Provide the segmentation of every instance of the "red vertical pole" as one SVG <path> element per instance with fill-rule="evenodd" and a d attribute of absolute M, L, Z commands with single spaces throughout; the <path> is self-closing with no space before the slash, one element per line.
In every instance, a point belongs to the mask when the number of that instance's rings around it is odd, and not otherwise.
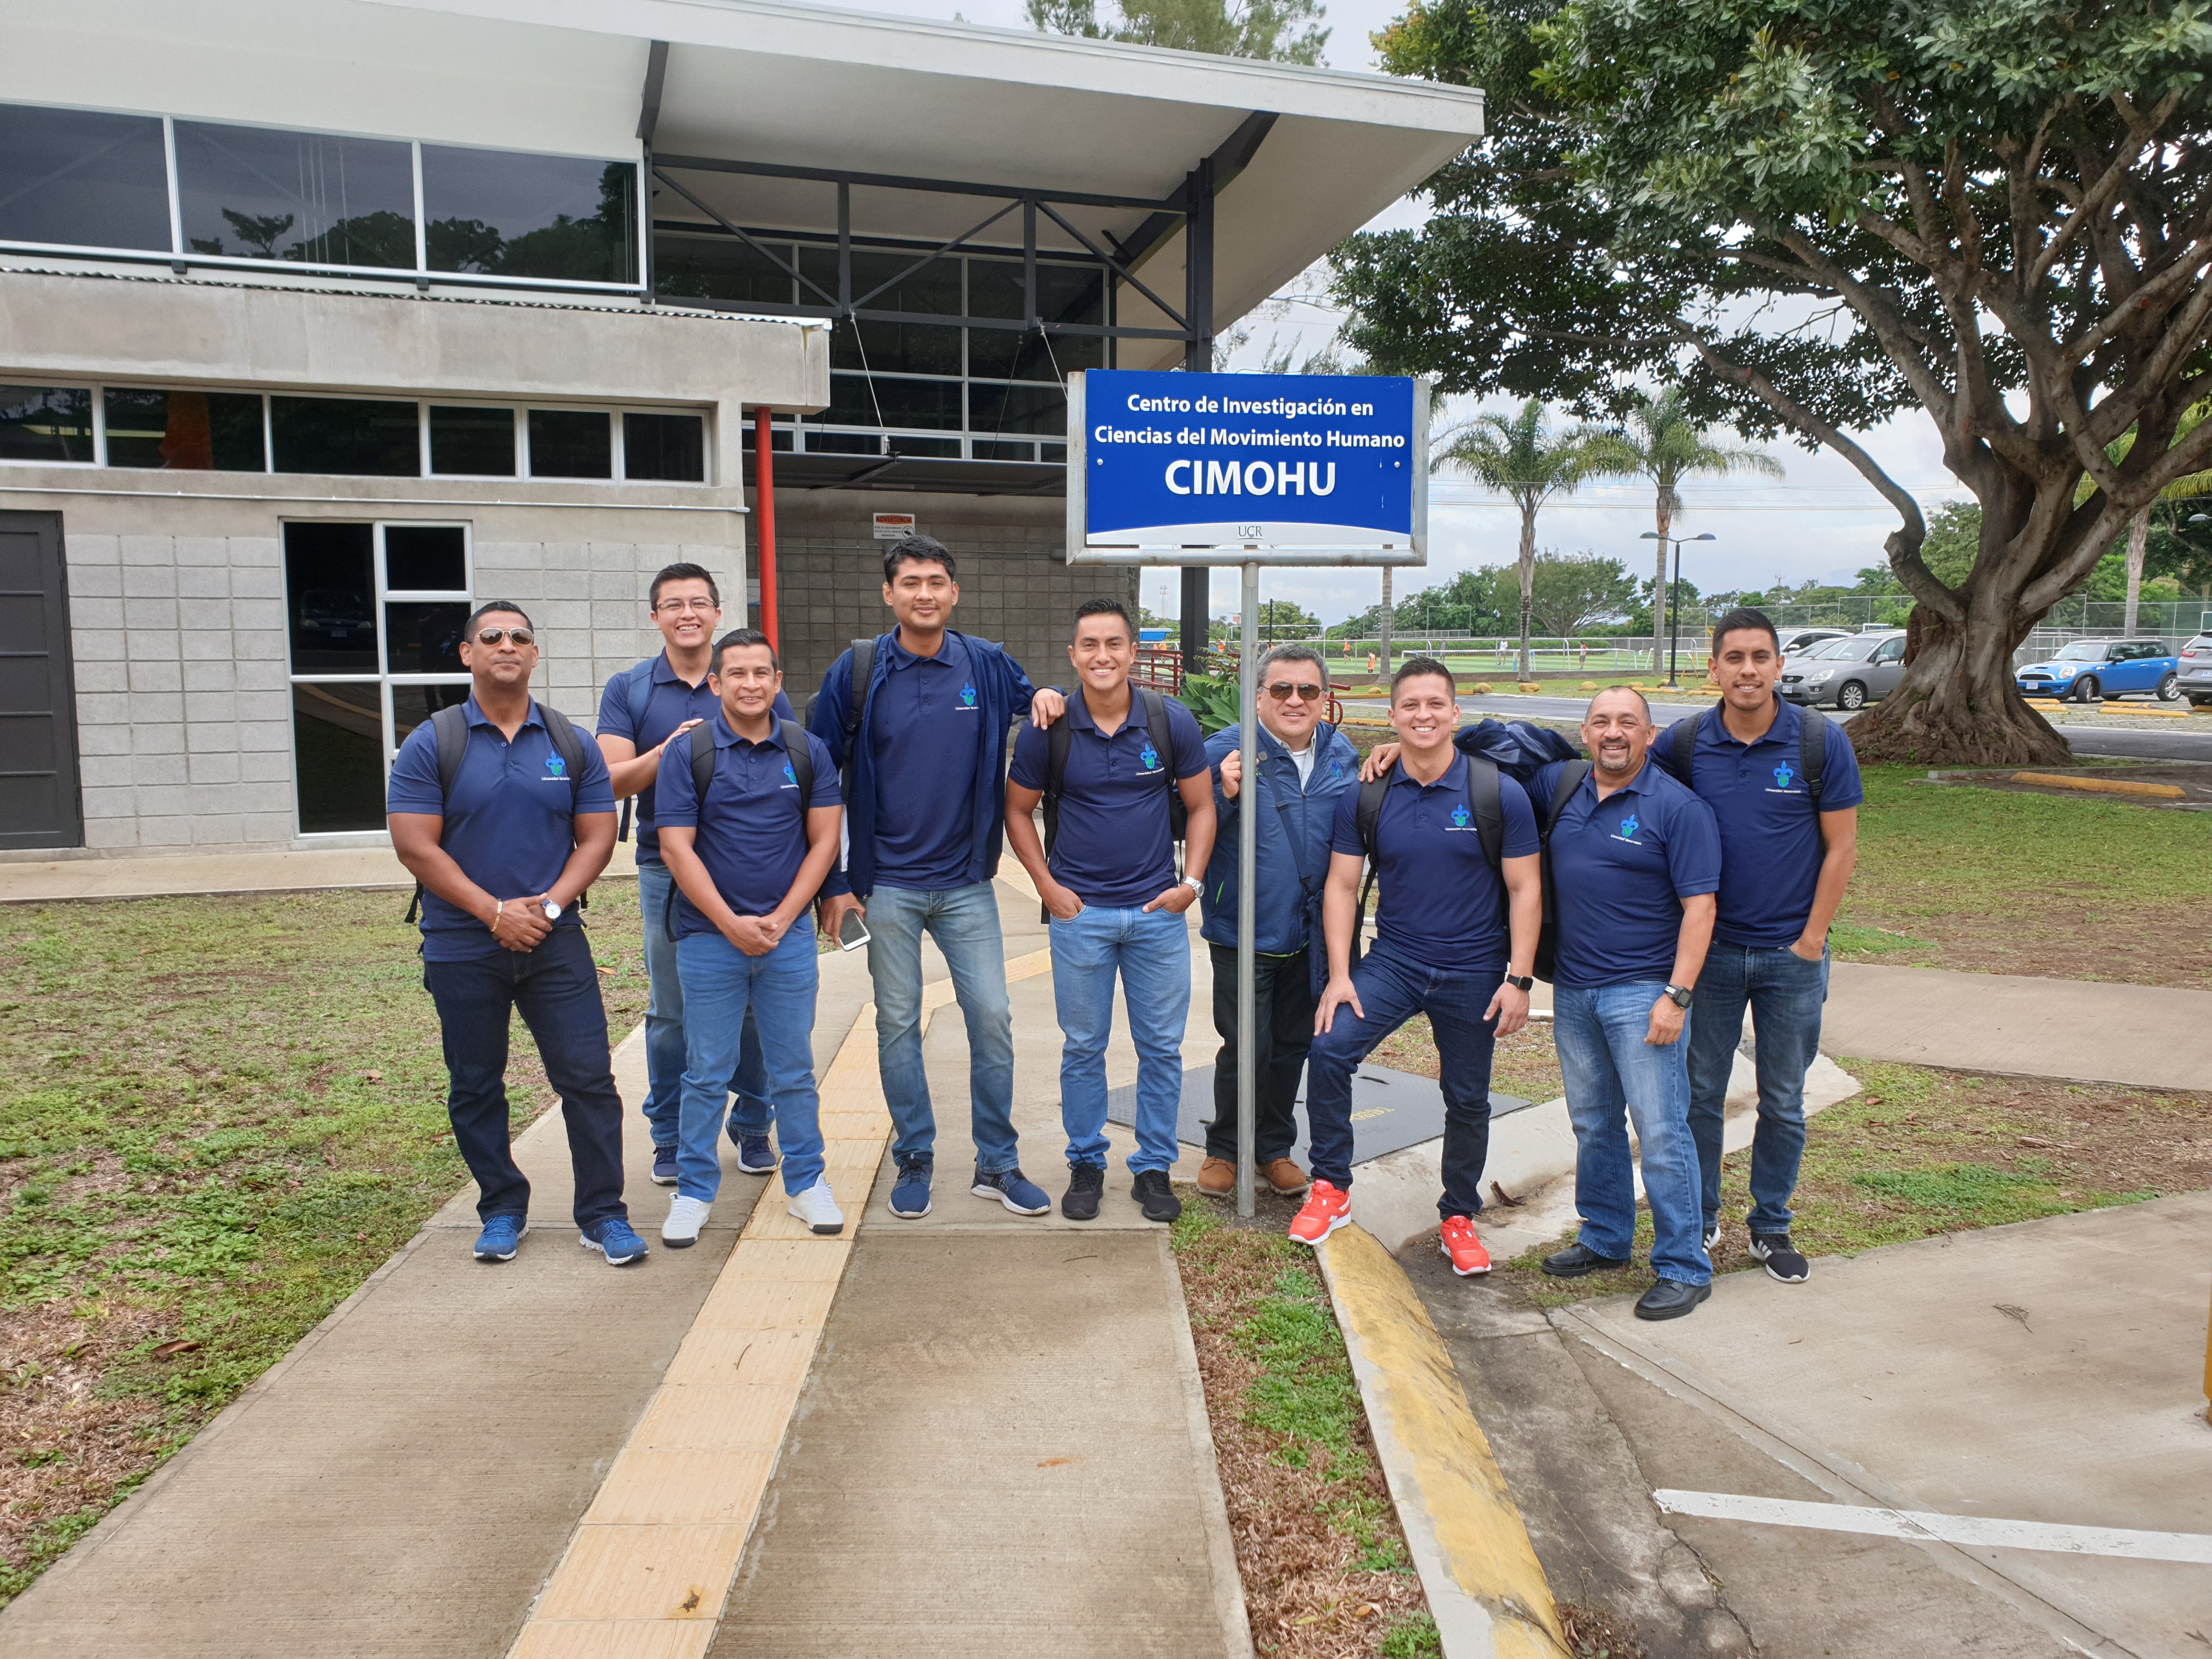
<path fill-rule="evenodd" d="M 779 649 L 775 547 L 774 483 L 769 409 L 763 407 L 756 409 L 754 431 L 756 472 L 756 562 L 760 596 L 757 626 Z"/>

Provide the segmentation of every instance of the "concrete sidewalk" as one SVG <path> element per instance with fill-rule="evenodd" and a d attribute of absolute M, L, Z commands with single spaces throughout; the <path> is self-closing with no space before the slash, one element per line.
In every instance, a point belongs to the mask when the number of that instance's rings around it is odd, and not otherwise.
<path fill-rule="evenodd" d="M 300 850 L 277 849 L 250 853 L 0 857 L 0 904 L 76 899 L 123 899 L 170 896 L 412 887 L 414 881 L 387 847 Z M 635 878 L 634 843 L 618 842 L 603 879 Z"/>

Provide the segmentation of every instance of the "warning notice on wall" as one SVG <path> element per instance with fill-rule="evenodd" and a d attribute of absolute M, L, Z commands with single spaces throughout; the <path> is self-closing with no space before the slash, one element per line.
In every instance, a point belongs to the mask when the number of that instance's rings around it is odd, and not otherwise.
<path fill-rule="evenodd" d="M 885 540 L 897 540 L 917 533 L 917 522 L 915 514 L 895 513 L 878 513 L 873 515 L 873 538 Z"/>

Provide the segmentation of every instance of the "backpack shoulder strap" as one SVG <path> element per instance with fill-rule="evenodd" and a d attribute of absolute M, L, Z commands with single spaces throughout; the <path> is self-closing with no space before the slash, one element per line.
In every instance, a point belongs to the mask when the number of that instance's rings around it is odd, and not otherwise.
<path fill-rule="evenodd" d="M 878 641 L 873 636 L 864 639 L 854 639 L 851 643 L 852 676 L 845 715 L 845 728 L 848 743 L 862 726 L 872 690 L 873 668 Z"/>
<path fill-rule="evenodd" d="M 800 820 L 803 828 L 811 808 L 813 781 L 813 767 L 805 730 L 794 721 L 786 720 L 778 722 L 798 788 Z"/>
<path fill-rule="evenodd" d="M 431 719 L 436 744 L 439 780 L 441 800 L 448 799 L 465 756 L 469 736 L 465 705 L 454 705 L 435 711 Z"/>
<path fill-rule="evenodd" d="M 1591 770 L 1591 763 L 1585 758 L 1565 763 L 1558 779 L 1541 831 L 1543 840 L 1547 843 L 1559 815 Z"/>
<path fill-rule="evenodd" d="M 1498 767 L 1484 757 L 1469 755 L 1468 758 L 1467 794 L 1469 809 L 1474 817 L 1484 856 L 1494 873 L 1502 870 L 1504 832 L 1500 776 Z"/>
<path fill-rule="evenodd" d="M 562 712 L 540 702 L 538 708 L 552 745 L 563 762 L 572 787 L 572 799 L 580 792 L 584 758 L 582 738 L 574 724 Z"/>
<path fill-rule="evenodd" d="M 1056 838 L 1058 809 L 1070 753 L 1072 736 L 1071 722 L 1064 716 L 1048 729 L 1048 766 L 1042 806 L 1045 822 L 1045 846 L 1048 855 Z"/>
<path fill-rule="evenodd" d="M 1395 769 L 1395 764 L 1373 780 L 1361 782 L 1355 810 L 1356 830 L 1365 857 L 1371 865 L 1377 859 L 1377 835 L 1381 809 Z"/>
<path fill-rule="evenodd" d="M 692 727 L 688 738 L 690 765 L 698 809 L 702 810 L 714 773 L 715 760 L 712 720 L 702 720 L 699 725 Z"/>
<path fill-rule="evenodd" d="M 1693 787 L 1693 766 L 1697 733 L 1704 715 L 1700 714 L 1679 719 L 1667 734 L 1662 758 L 1665 769 L 1686 787 Z"/>
<path fill-rule="evenodd" d="M 1808 798 L 1818 817 L 1829 720 L 1823 712 L 1809 706 L 1802 710 L 1799 768 L 1804 778 Z"/>
<path fill-rule="evenodd" d="M 656 656 L 637 663 L 628 672 L 625 687 L 625 702 L 632 728 L 633 740 L 641 750 L 644 746 L 641 742 L 642 727 L 647 713 L 652 690 L 653 665 L 659 659 Z"/>

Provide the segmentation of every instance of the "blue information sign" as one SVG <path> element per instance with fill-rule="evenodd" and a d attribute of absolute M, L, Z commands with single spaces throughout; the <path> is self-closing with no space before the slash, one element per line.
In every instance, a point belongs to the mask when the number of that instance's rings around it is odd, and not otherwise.
<path fill-rule="evenodd" d="M 1196 562 L 1184 555 L 1201 550 L 1259 562 L 1416 562 L 1425 540 L 1426 397 L 1412 378 L 1231 374 L 1091 370 L 1071 381 L 1069 556 L 1073 562 L 1150 550 L 1164 563 Z"/>

